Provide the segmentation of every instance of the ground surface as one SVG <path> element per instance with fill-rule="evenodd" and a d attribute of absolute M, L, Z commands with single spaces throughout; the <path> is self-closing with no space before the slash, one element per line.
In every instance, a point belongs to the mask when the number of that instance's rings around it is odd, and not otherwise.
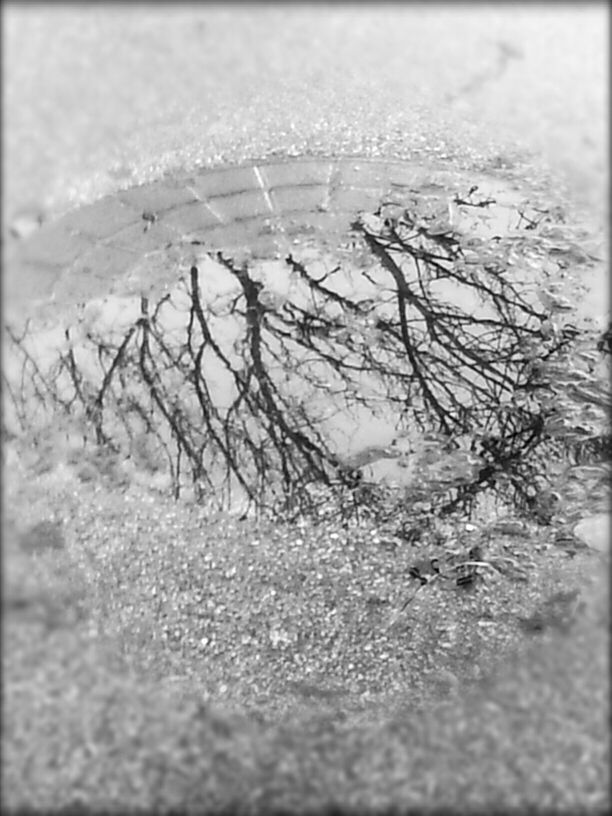
<path fill-rule="evenodd" d="M 335 806 L 343 813 L 380 808 L 474 812 L 478 809 L 603 813 L 608 804 L 607 586 L 603 559 L 586 551 L 571 559 L 552 544 L 548 529 L 531 527 L 527 535 L 497 532 L 483 556 L 511 555 L 519 568 L 516 577 L 495 575 L 471 592 L 443 585 L 424 588 L 402 614 L 399 609 L 414 590 L 407 567 L 422 550 L 409 546 L 389 549 L 371 524 L 344 527 L 332 519 L 320 526 L 245 523 L 229 517 L 212 518 L 205 507 L 184 507 L 132 481 L 109 464 L 95 471 L 81 460 L 69 465 L 41 452 L 14 462 L 4 523 L 4 632 L 3 803 L 45 809 L 70 805 L 122 812 L 129 807 L 187 812 L 305 812 Z"/>
<path fill-rule="evenodd" d="M 501 152 L 523 146 L 566 177 L 575 198 L 603 213 L 607 174 L 606 5 L 564 6 L 407 6 L 271 7 L 158 6 L 145 10 L 140 7 L 32 7 L 7 4 L 3 9 L 4 129 L 3 173 L 6 218 L 31 205 L 59 211 L 134 183 L 152 180 L 165 171 L 286 153 L 369 154 L 374 156 L 458 158 L 468 163 L 481 156 L 497 161 Z"/>
<path fill-rule="evenodd" d="M 340 7 L 336 8 L 212 7 L 100 8 L 7 6 L 4 10 L 4 79 L 3 226 L 6 294 L 13 294 L 12 276 L 22 300 L 37 294 L 43 297 L 79 252 L 85 255 L 57 297 L 86 294 L 100 276 L 107 287 L 114 268 L 193 228 L 194 208 L 184 223 L 176 211 L 170 235 L 159 224 L 144 236 L 130 218 L 162 208 L 154 195 L 139 213 L 112 197 L 121 190 L 165 178 L 188 181 L 197 168 L 312 155 L 413 161 L 413 166 L 514 173 L 526 193 L 550 172 L 597 229 L 605 221 L 607 173 L 605 52 L 606 10 L 604 4 L 575 9 L 566 7 L 482 8 Z M 15 257 L 24 249 L 8 228 L 25 237 L 44 219 L 52 222 L 61 214 L 110 195 L 112 199 L 58 227 L 51 240 L 31 238 L 24 252 L 36 267 Z M 68 244 L 61 229 L 80 227 L 87 234 Z M 318 207 L 313 200 L 299 203 L 303 213 Z M 173 197 L 177 202 L 189 192 L 180 188 Z M 325 224 L 311 218 L 319 232 Z M 243 242 L 254 239 L 244 229 Z"/>
<path fill-rule="evenodd" d="M 133 220 L 169 206 L 167 189 L 150 196 L 138 214 L 135 199 L 113 198 L 116 192 L 165 178 L 177 180 L 170 204 L 188 203 L 190 190 L 182 187 L 203 167 L 317 155 L 326 160 L 351 156 L 381 160 L 410 159 L 414 166 L 513 173 L 526 193 L 551 172 L 596 230 L 605 222 L 607 171 L 606 147 L 605 40 L 607 10 L 603 4 L 580 8 L 497 8 L 432 6 L 426 10 L 403 7 L 276 8 L 160 7 L 145 12 L 140 8 L 6 7 L 4 11 L 4 255 L 6 295 L 46 297 L 60 275 L 65 275 L 56 300 L 85 295 L 96 286 L 96 277 L 108 288 L 115 269 L 134 262 L 134 257 L 193 230 L 196 214 L 212 226 L 251 213 L 283 212 L 284 202 L 233 201 L 234 212 L 213 215 L 205 208 L 174 211 L 171 221 L 144 234 Z M 13 233 L 26 238 L 40 223 L 110 195 L 93 210 L 57 225 L 50 239 L 31 234 L 25 249 Z M 303 214 L 321 207 L 309 190 L 310 200 L 297 202 Z M 79 240 L 66 241 L 65 229 L 80 229 Z M 325 218 L 310 218 L 319 235 L 325 228 Z M 241 192 L 250 187 L 234 183 L 219 192 Z M 371 186 L 366 178 L 352 178 L 346 185 Z M 233 241 L 254 242 L 246 228 Z M 364 194 L 352 204 L 363 207 L 369 201 Z"/>
<path fill-rule="evenodd" d="M 69 466 L 41 448 L 10 460 L 13 477 L 7 495 L 10 553 L 5 699 L 10 699 L 3 796 L 8 804 L 170 807 L 198 812 L 225 805 L 231 809 L 339 805 L 346 807 L 547 807 L 598 812 L 608 805 L 606 562 L 586 554 L 570 560 L 539 537 L 509 542 L 529 566 L 530 584 L 505 584 L 457 603 L 448 595 L 423 595 L 413 620 L 386 631 L 387 608 L 402 602 L 407 554 L 391 555 L 331 527 L 316 532 L 282 528 L 238 529 L 230 518 L 213 524 L 197 510 L 182 510 L 107 467 L 80 461 Z M 144 205 L 130 208 L 120 191 L 151 181 L 157 211 L 160 191 L 177 190 L 161 179 L 199 176 L 197 168 L 305 156 L 403 159 L 461 171 L 520 172 L 520 188 L 538 187 L 551 171 L 596 232 L 606 219 L 606 8 L 401 6 L 316 8 L 108 7 L 23 8 L 4 8 L 4 204 L 7 269 L 20 276 L 24 257 L 38 255 L 34 269 L 62 268 L 73 244 L 35 242 L 80 215 L 78 205 L 94 204 L 86 223 L 98 229 L 82 252 L 99 252 L 108 237 L 132 228 L 127 249 L 155 237 L 168 214 L 143 230 Z M 537 610 L 548 594 L 578 590 L 587 602 L 576 623 Z M 82 265 L 62 290 L 66 300 L 94 293 Z M 235 722 L 221 709 L 258 711 L 260 720 Z M 39 293 L 50 281 L 35 273 L 22 288 Z M 109 222 L 95 202 L 111 195 Z M 113 225 L 113 208 L 135 220 Z M 319 200 L 304 207 L 312 219 Z M 498 678 L 488 675 L 497 657 Z M 112 282 L 108 273 L 94 291 Z"/>

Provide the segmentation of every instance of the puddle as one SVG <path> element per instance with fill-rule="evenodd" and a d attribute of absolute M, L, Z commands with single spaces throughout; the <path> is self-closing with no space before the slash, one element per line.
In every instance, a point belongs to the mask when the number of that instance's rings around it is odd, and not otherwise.
<path fill-rule="evenodd" d="M 367 478 L 404 485 L 414 480 L 415 472 L 409 452 L 419 446 L 422 435 L 389 399 L 380 372 L 373 373 L 364 366 L 363 343 L 374 349 L 383 339 L 378 326 L 397 316 L 397 294 L 388 270 L 374 260 L 361 235 L 347 233 L 342 240 L 324 241 L 309 231 L 290 238 L 291 263 L 282 258 L 246 260 L 250 280 L 257 285 L 265 366 L 273 374 L 277 397 L 287 411 L 303 411 L 342 462 L 367 447 L 399 442 L 396 456 L 373 461 L 363 469 Z M 112 295 L 89 299 L 71 313 L 69 337 L 62 322 L 39 321 L 27 347 L 43 370 L 71 347 L 83 374 L 99 384 L 104 375 L 98 355 L 87 339 L 90 333 L 117 347 L 141 316 L 141 296 L 145 280 L 151 316 L 159 298 L 165 298 L 156 315 L 157 329 L 174 349 L 184 343 L 193 303 L 189 290 L 191 269 L 197 266 L 200 297 L 212 341 L 204 344 L 200 363 L 213 409 L 226 418 L 240 399 L 237 376 L 244 375 L 250 339 L 243 287 L 238 276 L 202 247 L 188 241 L 175 243 L 169 256 L 159 251 L 144 257 Z M 466 237 L 458 264 L 465 273 L 474 261 L 490 255 L 491 264 L 503 262 L 503 277 L 520 286 L 526 302 L 538 311 L 542 310 L 541 286 L 553 286 L 556 295 L 574 297 L 580 282 L 566 257 L 552 253 L 560 228 L 554 221 L 540 232 L 537 242 L 526 226 L 535 213 L 526 205 L 520 192 L 495 180 L 479 179 L 478 189 L 460 191 L 459 201 L 438 182 L 419 189 L 416 215 L 417 190 L 391 184 L 378 214 L 363 213 L 364 224 L 374 232 L 390 228 L 402 213 L 415 211 L 412 232 L 418 231 L 426 221 L 429 249 L 454 231 Z M 430 278 L 424 282 L 433 301 L 478 319 L 471 332 L 484 335 L 495 310 L 472 289 L 456 280 Z M 590 310 L 602 300 L 591 284 L 600 270 L 582 260 L 580 270 L 591 271 L 590 287 L 584 283 L 586 309 Z M 21 362 L 5 352 L 3 369 L 9 380 L 18 381 Z M 307 331 L 317 338 L 310 349 L 300 339 L 300 316 L 310 321 Z M 359 304 L 361 310 L 349 320 L 343 299 Z M 422 314 L 411 317 L 413 332 L 426 328 Z M 245 262 L 245 253 L 227 253 L 225 258 L 240 257 L 235 269 Z M 502 258 L 499 246 L 500 237 L 513 239 L 505 242 Z M 477 202 L 494 201 L 486 208 Z M 337 365 L 340 350 L 343 367 Z M 318 314 L 325 319 L 316 326 Z M 308 273 L 307 283 L 300 269 Z"/>

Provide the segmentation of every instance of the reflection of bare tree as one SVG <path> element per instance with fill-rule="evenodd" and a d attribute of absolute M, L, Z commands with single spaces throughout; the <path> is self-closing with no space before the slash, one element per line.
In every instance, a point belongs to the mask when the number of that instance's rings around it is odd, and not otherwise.
<path fill-rule="evenodd" d="M 524 228 L 506 237 L 483 238 L 461 229 L 458 214 L 485 211 L 495 202 L 477 198 L 473 187 L 467 195 L 436 206 L 417 198 L 408 206 L 381 209 L 356 221 L 353 228 L 361 243 L 361 264 L 352 269 L 311 267 L 291 255 L 284 260 L 292 286 L 281 296 L 263 282 L 261 271 L 218 254 L 215 259 L 235 285 L 229 294 L 210 299 L 202 295 L 199 269 L 193 265 L 187 280 L 153 306 L 143 297 L 140 317 L 117 339 L 89 332 L 85 342 L 96 365 L 80 365 L 68 329 L 66 347 L 50 371 L 44 373 L 28 351 L 26 338 L 10 331 L 10 339 L 23 355 L 22 384 L 29 376 L 36 400 L 82 414 L 96 443 L 129 452 L 143 432 L 156 438 L 165 456 L 177 496 L 188 476 L 199 496 L 216 494 L 222 506 L 235 488 L 259 506 L 304 506 L 314 500 L 313 484 L 351 493 L 351 505 L 379 503 L 380 491 L 359 479 L 361 467 L 379 458 L 398 458 L 396 447 L 364 447 L 350 456 L 335 446 L 329 416 L 382 415 L 393 424 L 399 437 L 418 429 L 423 440 L 418 458 L 419 482 L 399 497 L 445 512 L 468 506 L 483 489 L 501 486 L 525 507 L 533 500 L 529 488 L 542 466 L 555 396 L 541 369 L 570 352 L 581 332 L 550 327 L 548 315 L 539 311 L 526 293 L 522 272 L 525 258 L 544 257 L 538 238 L 538 224 L 546 222 L 546 212 L 520 216 Z M 6 383 L 20 423 L 27 424 L 27 407 L 12 383 Z M 169 313 L 184 315 L 179 331 L 167 329 Z"/>

